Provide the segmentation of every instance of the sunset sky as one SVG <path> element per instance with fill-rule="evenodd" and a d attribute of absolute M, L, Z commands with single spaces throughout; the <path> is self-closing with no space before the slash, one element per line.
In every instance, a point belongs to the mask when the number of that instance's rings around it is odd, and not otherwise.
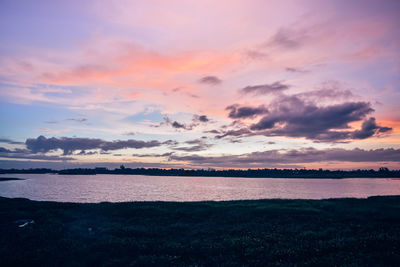
<path fill-rule="evenodd" d="M 39 167 L 60 168 L 106 166 L 185 168 L 312 168 L 347 169 L 387 167 L 393 169 L 400 169 L 400 1 L 348 1 L 283 1 L 231 0 L 169 1 L 113 1 L 41 1 L 0 0 L 0 168 L 22 168 Z"/>

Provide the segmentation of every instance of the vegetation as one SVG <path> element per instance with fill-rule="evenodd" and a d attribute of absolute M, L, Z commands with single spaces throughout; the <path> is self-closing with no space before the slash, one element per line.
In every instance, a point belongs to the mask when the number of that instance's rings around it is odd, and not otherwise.
<path fill-rule="evenodd" d="M 2 266 L 115 266 L 128 265 L 139 266 L 148 265 L 163 266 L 167 265 L 188 266 L 248 266 L 291 266 L 295 265 L 338 266 L 397 266 L 400 261 L 400 196 L 396 197 L 374 197 L 366 199 L 290 200 L 270 200 L 215 202 L 142 202 L 85 204 L 30 201 L 26 199 L 14 199 L 0 198 L 0 257 Z M 25 222 L 25 227 L 19 227 L 19 222 Z"/>
<path fill-rule="evenodd" d="M 226 170 L 204 169 L 170 169 L 148 168 L 125 168 L 122 164 L 121 167 L 112 170 L 102 167 L 87 169 L 82 168 L 58 170 L 46 169 L 25 169 L 21 170 L 17 169 L 0 169 L 0 173 L 53 173 L 75 175 L 115 174 L 136 175 L 169 176 L 188 176 L 211 177 L 236 177 L 269 178 L 353 178 L 357 177 L 362 178 L 400 178 L 400 170 L 391 170 L 383 167 L 376 171 L 372 169 L 368 170 L 351 170 L 347 171 L 341 170 L 326 170 L 320 169 L 316 170 L 312 169 L 252 169 L 244 170 L 232 169 Z"/>

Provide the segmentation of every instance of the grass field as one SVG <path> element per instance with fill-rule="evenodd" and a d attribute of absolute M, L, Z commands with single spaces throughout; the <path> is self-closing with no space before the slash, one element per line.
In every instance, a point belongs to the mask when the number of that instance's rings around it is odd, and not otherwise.
<path fill-rule="evenodd" d="M 319 265 L 330 266 L 400 266 L 400 197 L 373 197 L 366 199 L 296 200 L 267 200 L 245 201 L 176 203 L 166 202 L 141 202 L 85 204 L 29 201 L 25 199 L 14 199 L 0 198 L 0 257 L 2 266 L 97 266 L 146 265 L 163 266 L 167 265 L 190 266 L 236 266 L 240 265 L 263 266 Z M 21 219 L 35 220 L 23 227 L 19 227 Z"/>

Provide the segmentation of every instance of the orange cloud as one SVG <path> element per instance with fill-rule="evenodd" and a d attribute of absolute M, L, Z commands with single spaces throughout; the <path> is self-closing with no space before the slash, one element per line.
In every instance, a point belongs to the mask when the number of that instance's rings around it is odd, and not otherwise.
<path fill-rule="evenodd" d="M 170 80 L 183 73 L 195 73 L 200 74 L 218 71 L 240 62 L 240 55 L 233 53 L 228 54 L 212 51 L 197 51 L 185 52 L 169 55 L 145 49 L 136 45 L 128 44 L 118 44 L 123 52 L 99 55 L 93 63 L 79 65 L 69 70 L 57 71 L 45 71 L 38 78 L 44 83 L 86 85 L 106 84 L 127 87 L 138 86 L 136 82 L 139 82 L 140 86 L 148 88 L 158 84 L 153 79 Z M 145 83 L 141 82 L 146 79 Z"/>

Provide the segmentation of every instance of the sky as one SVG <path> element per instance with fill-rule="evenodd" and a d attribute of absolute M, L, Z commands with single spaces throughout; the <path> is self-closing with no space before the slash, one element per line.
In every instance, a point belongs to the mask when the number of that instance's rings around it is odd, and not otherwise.
<path fill-rule="evenodd" d="M 152 0 L 56 1 L 0 0 L 0 168 L 30 168 L 39 167 L 60 168 L 104 166 L 109 167 L 135 167 L 243 169 L 252 168 L 312 168 L 343 169 L 400 168 L 400 1 L 312 0 L 297 1 L 281 0 L 156 1 Z"/>

